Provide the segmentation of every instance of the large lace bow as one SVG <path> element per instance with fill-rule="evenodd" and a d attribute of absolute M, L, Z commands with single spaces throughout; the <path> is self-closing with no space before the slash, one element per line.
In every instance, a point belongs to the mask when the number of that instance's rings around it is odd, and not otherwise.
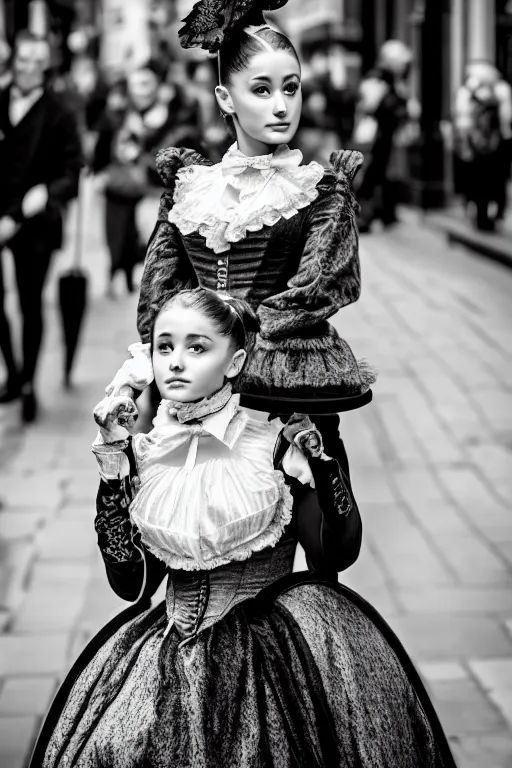
<path fill-rule="evenodd" d="M 237 175 L 243 173 L 248 167 L 263 172 L 267 177 L 271 175 L 276 171 L 289 171 L 299 167 L 303 157 L 302 153 L 298 150 L 291 150 L 285 145 L 280 145 L 273 154 L 251 156 L 247 156 L 233 146 L 224 156 L 221 161 L 222 172 Z"/>
<path fill-rule="evenodd" d="M 170 222 L 175 224 L 184 236 L 196 232 L 205 237 L 207 247 L 218 253 L 229 250 L 232 243 L 244 240 L 246 233 L 260 230 L 265 226 L 273 226 L 280 218 L 289 219 L 318 197 L 317 185 L 324 175 L 324 168 L 315 162 L 302 166 L 302 153 L 298 150 L 291 150 L 285 145 L 281 145 L 271 154 L 251 157 L 244 154 L 233 145 L 219 163 L 213 166 L 193 165 L 181 169 L 177 175 L 173 206 L 168 217 Z"/>

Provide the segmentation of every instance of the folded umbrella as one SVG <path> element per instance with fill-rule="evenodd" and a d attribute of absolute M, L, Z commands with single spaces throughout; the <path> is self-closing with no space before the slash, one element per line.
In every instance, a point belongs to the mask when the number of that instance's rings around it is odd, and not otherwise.
<path fill-rule="evenodd" d="M 61 317 L 65 350 L 64 371 L 64 384 L 68 389 L 71 385 L 71 374 L 87 306 L 87 294 L 88 280 L 86 274 L 81 268 L 83 241 L 83 223 L 84 211 L 83 172 L 80 178 L 77 201 L 73 267 L 60 277 L 58 290 L 60 311 Z"/>

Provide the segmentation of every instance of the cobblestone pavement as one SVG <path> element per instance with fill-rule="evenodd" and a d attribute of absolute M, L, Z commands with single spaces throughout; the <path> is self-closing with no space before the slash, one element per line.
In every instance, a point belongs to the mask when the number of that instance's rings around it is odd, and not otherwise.
<path fill-rule="evenodd" d="M 512 271 L 448 247 L 412 215 L 408 222 L 391 232 L 362 239 L 363 297 L 335 318 L 336 326 L 360 356 L 366 356 L 382 370 L 372 405 L 343 417 L 342 425 L 366 532 L 361 558 L 341 579 L 369 599 L 393 626 L 418 665 L 427 682 L 461 768 L 510 768 L 512 761 L 512 461 L 511 309 Z M 20 430 L 16 406 L 0 408 L 0 433 L 4 434 L 0 473 L 0 715 L 0 765 L 4 768 L 22 768 L 58 681 L 91 635 L 122 606 L 109 590 L 96 549 L 92 524 L 97 478 L 90 447 L 95 431 L 90 412 L 135 334 L 135 298 L 103 299 L 106 256 L 99 230 L 99 202 L 90 200 L 85 252 L 92 279 L 92 298 L 75 375 L 76 389 L 63 393 L 60 383 L 61 358 L 59 325 L 50 285 L 45 358 L 40 374 L 44 413 L 36 426 Z"/>

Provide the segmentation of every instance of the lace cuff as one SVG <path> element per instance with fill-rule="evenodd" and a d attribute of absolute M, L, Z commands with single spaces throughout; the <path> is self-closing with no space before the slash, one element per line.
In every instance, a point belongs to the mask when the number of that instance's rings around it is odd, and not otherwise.
<path fill-rule="evenodd" d="M 94 524 L 98 539 L 98 545 L 105 560 L 112 562 L 138 561 L 142 559 L 142 554 L 134 542 L 136 531 L 129 516 L 130 494 L 127 478 L 118 483 L 116 488 L 102 481 L 97 495 L 97 513 Z"/>
<path fill-rule="evenodd" d="M 96 458 L 102 479 L 106 482 L 113 480 L 120 480 L 129 476 L 130 468 L 129 460 L 126 454 L 126 450 L 129 444 L 129 439 L 122 440 L 112 443 L 106 443 L 99 432 L 92 446 L 92 451 Z"/>
<path fill-rule="evenodd" d="M 282 463 L 282 469 L 287 475 L 296 479 L 303 485 L 308 485 L 314 488 L 315 486 L 314 481 L 309 464 L 306 458 L 299 448 L 294 445 L 290 445 L 283 458 Z"/>

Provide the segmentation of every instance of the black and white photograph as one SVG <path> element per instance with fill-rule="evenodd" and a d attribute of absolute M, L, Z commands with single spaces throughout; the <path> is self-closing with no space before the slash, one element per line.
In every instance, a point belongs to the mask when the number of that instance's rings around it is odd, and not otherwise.
<path fill-rule="evenodd" d="M 512 2 L 508 0 L 0 0 L 0 768 L 512 768 Z"/>

